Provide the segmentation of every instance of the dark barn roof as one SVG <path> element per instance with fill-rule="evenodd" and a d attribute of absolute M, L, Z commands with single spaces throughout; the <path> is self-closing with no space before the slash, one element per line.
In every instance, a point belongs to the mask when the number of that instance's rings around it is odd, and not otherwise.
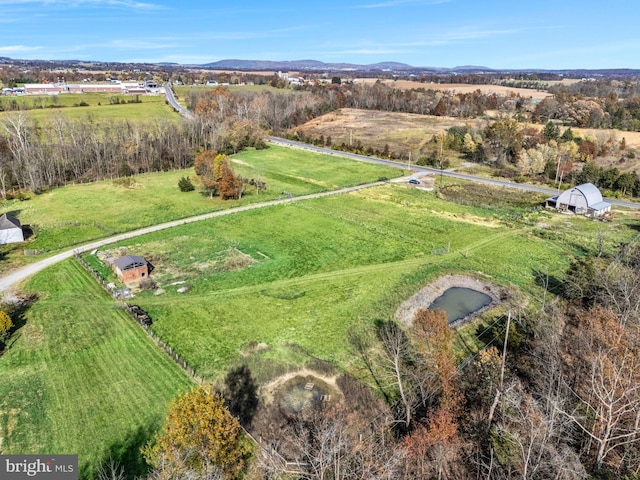
<path fill-rule="evenodd" d="M 128 255 L 119 258 L 114 261 L 114 264 L 122 271 L 142 267 L 148 265 L 145 259 L 139 256 Z"/>
<path fill-rule="evenodd" d="M 17 218 L 9 214 L 5 213 L 0 216 L 0 230 L 5 230 L 17 228 L 21 228 L 21 225 Z"/>

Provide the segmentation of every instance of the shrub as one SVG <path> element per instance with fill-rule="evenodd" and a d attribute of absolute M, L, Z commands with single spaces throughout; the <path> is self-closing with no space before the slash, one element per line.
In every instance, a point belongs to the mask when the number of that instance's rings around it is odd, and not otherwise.
<path fill-rule="evenodd" d="M 178 183 L 178 187 L 182 192 L 186 192 L 193 191 L 195 188 L 189 177 L 181 177 L 181 178 Z"/>

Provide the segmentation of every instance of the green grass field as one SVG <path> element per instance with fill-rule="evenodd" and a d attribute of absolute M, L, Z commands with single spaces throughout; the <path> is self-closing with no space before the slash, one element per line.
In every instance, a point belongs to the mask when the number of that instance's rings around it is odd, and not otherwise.
<path fill-rule="evenodd" d="M 166 293 L 158 296 L 146 291 L 136 299 L 156 320 L 152 327 L 202 375 L 213 380 L 234 363 L 245 359 L 243 353 L 250 345 L 267 344 L 262 356 L 285 365 L 294 362 L 286 349 L 292 345 L 341 368 L 352 369 L 353 355 L 346 340 L 349 328 L 369 328 L 376 319 L 391 319 L 399 304 L 437 276 L 449 273 L 482 275 L 501 286 L 519 288 L 534 297 L 543 295 L 535 280 L 541 272 L 557 277 L 563 274 L 573 257 L 597 247 L 592 231 L 597 223 L 574 216 L 571 227 L 565 223 L 566 217 L 538 211 L 512 222 L 502 210 L 463 206 L 436 199 L 432 194 L 398 185 L 388 185 L 355 193 L 269 208 L 184 226 L 125 242 L 129 252 L 150 258 L 156 269 L 152 276 Z M 608 251 L 620 240 L 629 240 L 635 233 L 622 224 L 606 225 Z M 245 261 L 228 266 L 227 258 L 237 259 L 239 254 Z M 437 255 L 432 252 L 450 247 L 450 253 Z M 185 284 L 191 288 L 187 293 L 176 293 Z M 554 241 L 546 238 L 547 231 L 559 236 Z"/>
<path fill-rule="evenodd" d="M 194 177 L 193 169 L 133 176 L 134 183 L 130 186 L 117 181 L 108 181 L 68 186 L 37 195 L 26 201 L 16 200 L 0 202 L 2 212 L 15 212 L 21 223 L 31 225 L 35 233 L 34 237 L 25 243 L 1 246 L 0 251 L 6 258 L 0 262 L 0 272 L 75 245 L 114 234 L 185 217 L 247 204 L 271 200 L 285 196 L 284 192 L 299 195 L 334 189 L 346 186 L 377 181 L 381 177 L 394 177 L 401 174 L 400 169 L 341 159 L 332 156 L 274 146 L 267 149 L 245 151 L 233 157 L 235 171 L 248 178 L 255 178 L 266 182 L 267 190 L 258 194 L 250 190 L 238 201 L 223 201 L 218 198 L 212 199 L 198 191 L 180 192 L 176 184 L 182 176 Z M 22 249 L 47 250 L 42 256 L 24 257 Z"/>
<path fill-rule="evenodd" d="M 129 254 L 144 255 L 156 266 L 152 277 L 164 292 L 140 292 L 134 300 L 153 316 L 153 329 L 204 378 L 217 382 L 228 368 L 246 362 L 260 383 L 283 372 L 325 362 L 367 380 L 367 375 L 348 341 L 349 331 L 371 332 L 376 321 L 392 319 L 399 304 L 441 274 L 453 273 L 479 276 L 498 285 L 522 290 L 534 305 L 543 292 L 535 283 L 540 271 L 558 279 L 575 256 L 598 248 L 597 236 L 603 236 L 605 252 L 611 253 L 615 245 L 636 235 L 637 222 L 618 221 L 606 225 L 581 218 L 528 210 L 514 217 L 513 207 L 481 208 L 440 200 L 434 194 L 398 184 L 389 184 L 352 193 L 255 210 L 178 227 L 124 242 Z M 171 396 L 190 385 L 184 375 L 115 304 L 74 261 L 68 261 L 36 275 L 26 287 L 41 297 L 27 312 L 14 344 L 0 360 L 0 431 L 5 452 L 79 452 L 83 469 L 82 478 L 92 478 L 98 465 L 110 457 L 122 460 L 131 473 L 143 469 L 137 451 L 159 425 Z M 460 333 L 473 350 L 479 348 L 474 332 L 496 315 L 492 311 Z M 241 160 L 266 171 L 275 168 L 265 156 L 249 151 Z M 342 173 L 313 176 L 315 182 L 334 182 Z M 291 167 L 291 185 L 297 185 L 304 172 Z M 468 353 L 457 346 L 460 359 Z M 177 288 L 187 286 L 189 291 L 179 294 Z M 433 253 L 447 247 L 449 253 Z"/>
<path fill-rule="evenodd" d="M 112 458 L 123 463 L 130 474 L 143 473 L 144 463 L 139 454 L 139 447 L 145 444 L 162 423 L 170 401 L 178 392 L 190 388 L 191 382 L 175 364 L 155 346 L 142 329 L 121 310 L 116 309 L 113 301 L 75 261 L 69 260 L 38 275 L 27 285 L 26 290 L 40 294 L 40 298 L 24 315 L 24 324 L 12 338 L 10 347 L 0 360 L 0 432 L 3 453 L 78 453 L 82 479 L 93 479 L 100 464 Z"/>
<path fill-rule="evenodd" d="M 16 102 L 25 110 L 27 115 L 38 120 L 45 120 L 59 114 L 73 120 L 84 120 L 90 118 L 96 122 L 107 120 L 153 121 L 153 119 L 173 119 L 178 120 L 179 115 L 175 113 L 170 105 L 165 104 L 164 96 L 150 96 L 142 95 L 138 96 L 141 103 L 110 104 L 110 98 L 118 98 L 123 102 L 135 99 L 135 95 L 119 95 L 104 93 L 89 93 L 85 94 L 62 94 L 55 97 L 49 96 L 25 96 L 15 98 Z M 0 112 L 0 121 L 7 116 L 16 115 L 15 111 Z M 8 97 L 0 99 L 5 105 L 12 99 Z M 38 106 L 43 105 L 46 108 L 34 108 L 34 101 Z M 77 106 L 83 101 L 88 106 Z M 49 108 L 52 104 L 57 108 Z"/>

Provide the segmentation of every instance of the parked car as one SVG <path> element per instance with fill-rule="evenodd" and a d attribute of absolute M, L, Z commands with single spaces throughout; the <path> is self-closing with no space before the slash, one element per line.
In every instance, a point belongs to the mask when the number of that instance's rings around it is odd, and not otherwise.
<path fill-rule="evenodd" d="M 407 182 L 410 184 L 414 184 L 416 185 L 422 183 L 419 180 L 415 179 L 411 179 Z"/>

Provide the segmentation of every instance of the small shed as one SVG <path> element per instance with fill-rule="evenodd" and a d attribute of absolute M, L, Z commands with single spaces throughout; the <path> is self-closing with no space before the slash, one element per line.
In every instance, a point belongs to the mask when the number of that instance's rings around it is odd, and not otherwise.
<path fill-rule="evenodd" d="M 19 220 L 15 217 L 6 213 L 0 216 L 0 244 L 16 243 L 24 241 L 24 234 Z"/>
<path fill-rule="evenodd" d="M 149 275 L 149 266 L 145 259 L 139 256 L 128 255 L 119 258 L 114 261 L 114 269 L 119 278 L 125 283 L 129 283 L 138 282 Z"/>
<path fill-rule="evenodd" d="M 586 183 L 572 188 L 565 191 L 559 195 L 546 199 L 547 206 L 551 207 L 563 212 L 568 212 L 596 216 L 601 216 L 611 210 L 611 204 L 604 201 L 601 193 L 597 187 L 591 183 Z"/>

